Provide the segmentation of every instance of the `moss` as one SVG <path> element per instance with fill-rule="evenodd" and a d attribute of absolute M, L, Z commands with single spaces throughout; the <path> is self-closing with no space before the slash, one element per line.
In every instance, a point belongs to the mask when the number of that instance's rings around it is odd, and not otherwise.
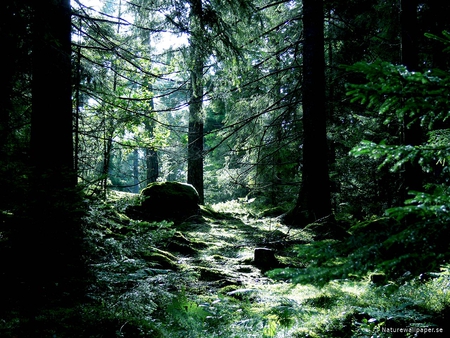
<path fill-rule="evenodd" d="M 210 206 L 206 206 L 200 205 L 200 209 L 202 216 L 208 218 L 212 220 L 227 220 L 234 219 L 234 217 L 230 214 L 216 211 Z"/>
<path fill-rule="evenodd" d="M 235 285 L 232 284 L 225 286 L 221 288 L 218 290 L 220 294 L 225 295 L 226 295 L 231 292 L 238 290 L 240 287 L 239 285 L 233 284 Z"/>
<path fill-rule="evenodd" d="M 142 190 L 141 195 L 142 202 L 140 206 L 134 206 L 127 208 L 127 215 L 132 218 L 153 221 L 169 220 L 179 223 L 192 216 L 198 215 L 200 210 L 199 203 L 200 202 L 198 193 L 192 185 L 176 182 L 155 182 L 150 184 Z"/>
<path fill-rule="evenodd" d="M 221 255 L 216 254 L 212 256 L 213 259 L 217 261 L 223 261 L 227 260 L 227 258 Z"/>
<path fill-rule="evenodd" d="M 179 265 L 176 263 L 178 259 L 177 257 L 169 252 L 153 247 L 142 253 L 141 252 L 140 257 L 148 262 L 153 263 L 163 268 L 177 270 L 179 269 Z"/>
<path fill-rule="evenodd" d="M 262 214 L 263 217 L 274 217 L 279 216 L 287 212 L 288 211 L 284 208 L 280 206 L 276 206 L 276 207 L 269 208 L 263 211 Z"/>
<path fill-rule="evenodd" d="M 220 270 L 218 269 L 198 266 L 194 269 L 200 273 L 200 275 L 199 279 L 205 281 L 216 281 L 228 278 L 229 276 Z"/>
<path fill-rule="evenodd" d="M 191 255 L 197 253 L 197 250 L 190 239 L 186 237 L 183 233 L 177 231 L 174 235 L 168 242 L 167 247 L 166 245 L 167 250 L 180 253 L 180 254 Z"/>
<path fill-rule="evenodd" d="M 200 250 L 208 248 L 210 246 L 207 242 L 199 240 L 192 239 L 191 241 L 191 245 L 196 249 Z"/>
<path fill-rule="evenodd" d="M 166 255 L 153 251 L 148 251 L 146 252 L 141 254 L 141 257 L 147 261 L 153 263 L 158 266 L 162 268 L 176 270 L 180 269 L 179 268 L 178 264 L 172 259 L 173 255 L 170 254 Z"/>

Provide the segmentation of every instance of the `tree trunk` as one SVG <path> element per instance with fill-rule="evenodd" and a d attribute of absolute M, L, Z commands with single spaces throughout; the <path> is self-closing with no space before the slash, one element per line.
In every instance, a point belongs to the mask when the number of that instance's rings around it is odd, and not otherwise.
<path fill-rule="evenodd" d="M 33 163 L 39 176 L 54 175 L 48 180 L 60 188 L 73 188 L 76 183 L 73 167 L 74 163 L 73 159 L 71 81 L 71 15 L 70 0 L 64 0 L 52 1 L 48 0 L 35 5 L 34 45 L 32 54 L 33 62 L 31 150 Z"/>
<path fill-rule="evenodd" d="M 13 20 L 17 20 L 14 6 L 6 2 L 2 2 L 0 9 L 0 39 L 2 42 L 2 49 L 6 51 L 3 55 L 3 65 L 0 70 L 0 155 L 0 160 L 3 161 L 7 152 L 6 148 L 10 133 L 10 113 L 13 109 L 11 100 L 13 89 L 13 79 L 15 75 L 17 62 L 19 55 L 19 40 L 18 33 L 12 30 L 17 27 L 11 27 Z"/>
<path fill-rule="evenodd" d="M 315 0 L 303 0 L 303 30 L 304 34 L 303 57 L 303 93 L 302 97 L 304 138 L 303 149 L 302 183 L 297 203 L 294 212 L 294 223 L 301 225 L 313 221 L 331 214 L 330 186 L 328 168 L 328 152 L 326 131 L 325 78 L 324 33 L 323 26 L 324 22 L 323 1 Z"/>
<path fill-rule="evenodd" d="M 417 7 L 417 0 L 401 0 L 401 39 L 401 57 L 403 65 L 405 65 L 409 71 L 417 71 L 419 63 L 418 46 L 418 30 Z M 408 191 L 412 190 L 419 191 L 422 189 L 422 181 L 423 175 L 421 167 L 417 162 L 412 163 L 408 162 L 405 166 L 403 191 L 401 192 L 402 196 L 402 200 L 406 200 Z M 415 120 L 406 114 L 404 120 L 404 144 L 415 146 L 422 143 L 422 130 L 418 119 Z"/>
<path fill-rule="evenodd" d="M 33 24 L 31 28 L 33 35 L 32 59 L 33 63 L 32 78 L 31 156 L 34 172 L 28 203 L 24 203 L 27 209 L 23 224 L 17 230 L 17 249 L 16 263 L 19 268 L 18 277 L 23 279 L 24 306 L 32 311 L 44 306 L 45 302 L 65 300 L 66 296 L 73 300 L 78 283 L 83 277 L 80 269 L 84 266 L 81 261 L 81 224 L 78 196 L 75 190 L 76 176 L 74 171 L 72 129 L 71 68 L 71 9 L 69 0 L 47 0 L 33 3 Z M 22 275 L 22 266 L 27 266 Z"/>
<path fill-rule="evenodd" d="M 151 183 L 156 181 L 159 175 L 159 166 L 157 152 L 152 148 L 147 148 L 146 151 L 146 155 L 147 177 L 147 185 Z"/>
<path fill-rule="evenodd" d="M 107 194 L 108 183 L 108 179 L 110 172 L 110 167 L 112 150 L 113 142 L 113 132 L 106 126 L 109 124 L 106 120 L 105 116 L 105 126 L 103 144 L 103 160 L 101 168 L 101 173 L 100 188 L 100 192 L 105 198 Z"/>
<path fill-rule="evenodd" d="M 193 185 L 196 189 L 200 197 L 200 204 L 204 203 L 203 161 L 203 150 L 204 136 L 203 131 L 204 125 L 203 110 L 203 71 L 204 65 L 202 49 L 203 32 L 204 28 L 202 22 L 202 7 L 201 0 L 192 0 L 191 3 L 191 58 L 189 116 L 188 147 L 188 167 L 187 182 Z"/>
<path fill-rule="evenodd" d="M 140 189 L 139 184 L 139 153 L 138 149 L 134 149 L 133 154 L 133 187 L 132 191 L 135 193 L 139 193 Z"/>
<path fill-rule="evenodd" d="M 147 185 L 156 181 L 159 175 L 159 168 L 158 157 L 157 152 L 154 147 L 150 147 L 145 149 L 146 161 L 146 171 Z M 153 136 L 154 134 L 154 127 L 155 121 L 150 119 L 146 119 L 144 123 L 146 132 L 148 135 Z M 154 102 L 152 97 L 150 104 L 151 110 L 154 111 Z M 153 91 L 152 85 L 149 85 L 149 91 Z"/>

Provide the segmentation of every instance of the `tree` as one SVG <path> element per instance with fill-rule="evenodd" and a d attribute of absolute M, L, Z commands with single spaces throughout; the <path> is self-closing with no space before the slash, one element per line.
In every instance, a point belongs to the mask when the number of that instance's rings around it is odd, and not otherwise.
<path fill-rule="evenodd" d="M 146 166 L 146 183 L 149 184 L 156 181 L 159 176 L 159 169 L 158 156 L 155 146 L 145 148 Z M 146 132 L 149 135 L 154 135 L 154 120 L 150 121 L 146 120 L 144 123 Z M 151 105 L 152 109 L 154 108 L 153 103 L 153 99 Z"/>
<path fill-rule="evenodd" d="M 58 189 L 65 188 L 73 188 L 76 182 L 73 168 L 74 164 L 72 130 L 72 104 L 71 97 L 72 93 L 71 80 L 71 15 L 70 0 L 49 1 L 34 5 L 33 46 L 32 56 L 33 60 L 31 150 L 32 160 L 36 170 L 36 179 L 41 180 L 45 178 L 45 185 L 53 186 Z"/>
<path fill-rule="evenodd" d="M 212 149 L 223 154 L 221 168 L 213 172 L 214 177 L 218 178 L 221 186 L 220 190 L 228 195 L 242 197 L 250 194 L 266 205 L 271 204 L 279 206 L 292 202 L 294 194 L 298 193 L 296 186 L 299 182 L 297 173 L 301 156 L 298 150 L 301 132 L 301 123 L 299 107 L 300 100 L 301 64 L 301 30 L 298 29 L 301 18 L 301 5 L 296 2 L 281 2 L 269 3 L 263 1 L 254 3 L 255 8 L 249 20 L 238 20 L 233 24 L 234 30 L 233 39 L 240 48 L 236 62 L 230 59 L 221 60 L 211 79 L 214 91 L 211 95 L 213 101 L 218 103 L 215 109 L 219 109 L 224 115 L 222 127 L 215 132 L 216 140 Z M 207 139 L 212 140 L 212 134 Z"/>
<path fill-rule="evenodd" d="M 189 2 L 191 6 L 190 13 L 190 28 L 191 32 L 190 39 L 190 85 L 188 141 L 188 167 L 187 182 L 193 185 L 199 193 L 200 203 L 204 204 L 203 160 L 203 148 L 204 140 L 203 127 L 204 129 L 203 104 L 204 97 L 203 88 L 203 77 L 205 52 L 203 51 L 205 30 L 203 19 L 204 14 L 201 0 L 193 0 Z"/>
<path fill-rule="evenodd" d="M 352 1 L 331 1 L 325 3 L 327 15 L 325 22 L 326 62 L 327 105 L 329 114 L 327 118 L 327 132 L 330 149 L 330 173 L 333 209 L 336 214 L 345 214 L 360 218 L 364 215 L 382 213 L 386 207 L 397 201 L 397 193 L 400 183 L 398 175 L 391 173 L 386 169 L 378 172 L 376 160 L 364 158 L 355 158 L 349 155 L 349 151 L 366 134 L 378 139 L 399 137 L 401 126 L 394 123 L 384 126 L 380 126 L 375 116 L 365 109 L 346 100 L 346 82 L 360 81 L 359 75 L 346 72 L 340 65 L 363 61 L 372 62 L 379 58 L 388 59 L 396 63 L 400 62 L 399 43 L 399 11 L 396 3 L 374 0 L 364 2 Z"/>
<path fill-rule="evenodd" d="M 15 222 L 11 237 L 11 248 L 14 261 L 10 278 L 17 282 L 19 304 L 29 317 L 32 327 L 36 311 L 52 302 L 74 301 L 82 290 L 82 280 L 85 276 L 81 253 L 82 240 L 81 213 L 74 169 L 72 137 L 71 30 L 71 9 L 69 0 L 48 0 L 30 4 L 30 13 L 29 20 L 26 24 L 30 30 L 32 38 L 31 118 L 30 157 L 31 172 L 27 174 L 26 188 L 21 205 L 14 214 Z M 30 268 L 26 272 L 21 268 L 26 265 Z"/>
<path fill-rule="evenodd" d="M 303 29 L 304 33 L 303 56 L 303 79 L 302 88 L 303 126 L 303 144 L 302 183 L 297 203 L 294 212 L 294 222 L 298 224 L 316 220 L 331 215 L 331 208 L 330 185 L 328 169 L 328 151 L 326 131 L 326 114 L 324 40 L 323 23 L 324 25 L 323 1 L 311 0 L 303 0 Z"/>
<path fill-rule="evenodd" d="M 411 214 L 415 216 L 408 221 L 415 220 L 428 223 L 427 227 L 434 224 L 448 224 L 447 215 L 448 206 L 450 202 L 448 186 L 449 180 L 449 168 L 447 164 L 450 157 L 450 150 L 448 146 L 450 133 L 448 128 L 441 128 L 441 122 L 448 119 L 449 72 L 438 69 L 432 69 L 421 72 L 410 72 L 405 65 L 394 65 L 390 63 L 380 61 L 372 64 L 358 63 L 347 69 L 364 74 L 366 81 L 362 83 L 351 83 L 349 93 L 353 101 L 375 107 L 385 123 L 394 119 L 404 120 L 406 115 L 412 120 L 417 119 L 421 120 L 421 125 L 427 132 L 428 139 L 416 145 L 406 144 L 389 144 L 385 141 L 376 143 L 365 139 L 358 145 L 352 149 L 352 154 L 356 156 L 364 155 L 377 160 L 381 160 L 379 168 L 386 166 L 392 171 L 399 171 L 408 163 L 417 163 L 423 171 L 429 174 L 423 176 L 424 180 L 423 184 L 419 191 L 409 191 L 414 196 L 404 201 L 406 205 L 387 210 L 389 214 L 400 219 Z M 444 37 L 435 39 L 450 46 L 450 35 L 446 32 Z"/>
<path fill-rule="evenodd" d="M 153 73 L 150 52 L 149 31 L 138 28 L 124 18 L 129 16 L 129 4 L 108 2 L 99 14 L 79 3 L 75 11 L 77 19 L 73 21 L 78 33 L 75 44 L 81 63 L 77 70 L 81 82 L 78 87 L 81 94 L 78 123 L 79 137 L 80 178 L 86 186 L 93 187 L 95 191 L 105 194 L 108 188 L 129 190 L 137 181 L 139 184 L 147 179 L 143 177 L 144 170 L 139 170 L 136 176 L 135 166 L 128 166 L 130 150 L 146 149 L 144 157 L 151 162 L 155 162 L 156 156 L 147 155 L 157 153 L 149 151 L 159 145 L 152 140 L 158 138 L 154 112 L 152 86 L 157 76 Z M 149 179 L 156 180 L 157 170 L 152 175 L 148 169 Z M 123 172 L 123 168 L 128 168 L 129 172 Z M 142 152 L 138 151 L 140 161 Z"/>
<path fill-rule="evenodd" d="M 400 17 L 401 27 L 401 60 L 403 65 L 411 72 L 419 70 L 418 33 L 417 0 L 401 0 L 401 13 Z M 405 181 L 403 191 L 403 199 L 404 201 L 409 190 L 419 191 L 422 187 L 422 169 L 418 163 L 408 162 L 405 166 L 404 179 Z M 409 114 L 406 114 L 404 121 L 404 138 L 403 142 L 407 145 L 415 146 L 422 143 L 422 130 L 419 118 L 411 119 Z"/>

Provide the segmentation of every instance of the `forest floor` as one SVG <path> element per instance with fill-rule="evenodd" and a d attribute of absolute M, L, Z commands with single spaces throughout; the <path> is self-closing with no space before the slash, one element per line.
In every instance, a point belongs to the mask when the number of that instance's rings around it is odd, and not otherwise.
<path fill-rule="evenodd" d="M 169 242 L 166 248 L 176 256 L 181 267 L 180 273 L 193 273 L 194 278 L 185 285 L 186 301 L 183 306 L 183 315 L 205 321 L 201 333 L 187 324 L 184 336 L 193 337 L 359 337 L 399 337 L 389 332 L 382 332 L 386 328 L 413 328 L 411 333 L 402 336 L 419 337 L 427 335 L 420 334 L 417 328 L 439 328 L 448 309 L 449 276 L 433 279 L 427 284 L 414 281 L 374 283 L 369 275 L 364 278 L 343 278 L 320 283 L 313 279 L 308 283 L 293 283 L 291 277 L 271 279 L 265 270 L 286 267 L 301 269 L 307 266 L 314 257 L 302 257 L 300 248 L 314 244 L 314 234 L 308 230 L 290 228 L 280 223 L 278 217 L 264 217 L 246 206 L 246 202 L 232 201 L 203 209 L 203 217 L 176 227 L 178 236 L 178 250 L 183 251 L 183 245 L 194 249 L 179 253 Z M 276 259 L 265 266 L 258 265 L 255 259 L 255 251 L 258 247 L 274 252 Z M 432 334 L 436 338 L 442 335 Z"/>
<path fill-rule="evenodd" d="M 299 307 L 308 299 L 323 296 L 321 288 L 310 285 L 300 285 L 281 280 L 273 280 L 266 275 L 267 270 L 289 266 L 301 267 L 304 263 L 295 255 L 295 245 L 312 242 L 312 234 L 304 230 L 290 228 L 280 223 L 278 217 L 263 217 L 249 211 L 242 202 L 233 201 L 207 208 L 202 208 L 202 217 L 176 227 L 178 233 L 174 237 L 176 245 L 169 241 L 166 249 L 177 257 L 177 262 L 182 268 L 182 272 L 193 272 L 195 279 L 185 288 L 187 296 L 200 305 L 209 319 L 221 317 L 221 306 L 234 308 L 234 319 L 228 318 L 233 337 L 301 337 L 301 331 L 296 323 L 296 315 L 302 312 Z M 255 260 L 255 253 L 257 249 L 267 250 L 270 257 L 259 264 Z M 275 260 L 271 260 L 271 253 L 275 255 Z M 189 336 L 196 337 L 192 331 Z M 295 326 L 296 335 L 292 334 Z"/>
<path fill-rule="evenodd" d="M 264 285 L 264 289 L 275 282 L 264 275 L 267 270 L 281 267 L 294 260 L 287 244 L 298 243 L 304 243 L 312 238 L 304 231 L 291 229 L 281 224 L 277 218 L 261 217 L 255 217 L 244 211 L 235 211 L 233 213 L 225 214 L 218 218 L 204 216 L 202 222 L 186 223 L 178 228 L 189 242 L 196 248 L 194 254 L 180 257 L 180 262 L 183 266 L 199 270 L 200 274 L 200 281 L 204 281 L 210 287 L 227 287 L 231 289 L 238 287 L 247 290 L 251 288 L 254 292 L 258 291 L 258 285 Z M 259 264 L 254 261 L 256 249 L 266 249 L 269 257 Z M 270 259 L 273 253 L 276 260 Z"/>
<path fill-rule="evenodd" d="M 127 206 L 133 203 L 134 195 L 117 194 L 106 201 L 91 202 L 86 222 L 87 255 L 92 277 L 87 288 L 88 294 L 74 307 L 44 307 L 32 321 L 36 337 L 90 337 L 94 338 L 133 337 L 172 338 L 239 338 L 374 337 L 444 337 L 445 333 L 422 333 L 427 329 L 443 329 L 450 309 L 450 269 L 448 265 L 428 276 L 426 280 L 415 278 L 377 281 L 361 267 L 353 266 L 355 261 L 346 261 L 348 245 L 336 240 L 318 240 L 311 231 L 290 228 L 280 223 L 277 217 L 269 217 L 246 201 L 231 201 L 202 208 L 202 214 L 178 225 L 167 222 L 148 223 L 128 218 L 124 212 Z M 0 317 L 0 337 L 25 337 L 23 326 L 30 322 L 20 310 L 12 308 Z M 261 264 L 254 260 L 257 247 L 273 252 L 275 258 Z M 396 334 L 385 330 L 392 328 L 412 329 L 406 334 Z M 283 267 L 275 274 L 269 270 Z M 365 232 L 361 241 L 368 242 Z M 341 269 L 350 265 L 351 271 Z M 384 276 L 379 270 L 376 277 Z M 367 261 L 366 253 L 361 259 Z"/>

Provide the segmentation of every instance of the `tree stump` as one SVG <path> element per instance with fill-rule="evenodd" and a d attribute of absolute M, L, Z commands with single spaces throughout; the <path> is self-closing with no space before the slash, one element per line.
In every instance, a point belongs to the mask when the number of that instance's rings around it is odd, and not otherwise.
<path fill-rule="evenodd" d="M 263 271 L 267 271 L 281 266 L 279 262 L 275 256 L 275 251 L 271 249 L 265 248 L 255 248 L 254 253 L 254 260 L 253 262 L 255 266 L 259 268 Z"/>

